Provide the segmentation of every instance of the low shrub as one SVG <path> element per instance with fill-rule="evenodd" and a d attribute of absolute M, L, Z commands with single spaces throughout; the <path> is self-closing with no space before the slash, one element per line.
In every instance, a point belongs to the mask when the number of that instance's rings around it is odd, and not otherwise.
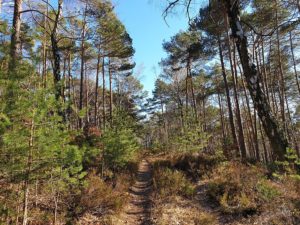
<path fill-rule="evenodd" d="M 196 180 L 203 177 L 204 176 L 210 176 L 210 172 L 217 166 L 222 162 L 224 161 L 224 158 L 220 155 L 212 155 L 200 153 L 195 153 L 193 154 L 183 154 L 172 158 L 172 165 L 177 169 L 183 171 L 190 177 Z"/>
<path fill-rule="evenodd" d="M 158 167 L 165 168 L 172 168 L 184 172 L 188 177 L 193 179 L 194 181 L 204 177 L 209 177 L 211 173 L 211 171 L 223 162 L 224 162 L 224 157 L 220 154 L 216 155 L 212 155 L 200 153 L 184 153 L 186 154 L 181 154 L 169 155 L 162 159 L 156 160 L 153 164 L 154 168 Z"/>
<path fill-rule="evenodd" d="M 272 182 L 266 179 L 262 179 L 257 183 L 256 188 L 261 197 L 266 201 L 270 201 L 279 196 L 280 194 L 280 192 L 276 189 L 278 188 L 274 186 Z"/>
<path fill-rule="evenodd" d="M 80 206 L 78 214 L 82 214 L 86 212 L 92 213 L 94 215 L 98 215 L 100 216 L 106 214 L 110 211 L 119 212 L 127 201 L 127 197 L 120 192 L 116 192 L 111 186 L 104 182 L 101 178 L 97 176 L 92 174 L 87 178 L 88 185 L 82 193 L 79 206 Z"/>
<path fill-rule="evenodd" d="M 231 162 L 218 167 L 213 173 L 208 185 L 208 195 L 216 202 L 220 205 L 221 209 L 224 213 L 236 214 L 237 213 L 250 214 L 258 211 L 261 205 L 271 201 L 280 195 L 280 191 L 270 182 L 264 178 L 266 171 L 263 169 L 252 165 L 252 166 L 245 165 L 237 162 Z"/>
<path fill-rule="evenodd" d="M 164 168 L 156 168 L 158 169 L 154 169 L 154 187 L 161 197 L 164 197 L 172 195 L 181 195 L 186 197 L 190 197 L 194 196 L 195 192 L 195 187 L 186 177 L 182 172 L 176 170 L 174 171 L 170 170 L 172 169 Z"/>

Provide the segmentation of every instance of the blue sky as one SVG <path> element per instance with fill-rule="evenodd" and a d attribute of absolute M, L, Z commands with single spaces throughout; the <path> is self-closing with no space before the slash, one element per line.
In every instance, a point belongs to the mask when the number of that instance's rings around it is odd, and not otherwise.
<path fill-rule="evenodd" d="M 169 40 L 171 36 L 172 36 L 181 30 L 185 30 L 188 24 L 186 16 L 182 13 L 179 15 L 171 15 L 167 18 L 168 26 L 166 23 L 162 15 L 163 9 L 163 5 L 159 5 L 164 1 L 154 0 L 151 1 L 147 0 L 114 0 L 115 10 L 119 18 L 125 25 L 133 40 L 133 44 L 136 51 L 135 58 L 134 58 L 137 65 L 135 71 L 136 75 L 140 73 L 139 77 L 144 87 L 150 94 L 154 86 L 155 81 L 160 72 L 158 64 L 161 59 L 166 56 L 162 48 L 163 40 Z"/>

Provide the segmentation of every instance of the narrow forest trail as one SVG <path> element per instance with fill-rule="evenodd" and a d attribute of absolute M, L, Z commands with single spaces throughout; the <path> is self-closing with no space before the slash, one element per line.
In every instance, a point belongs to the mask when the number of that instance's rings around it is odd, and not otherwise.
<path fill-rule="evenodd" d="M 124 224 L 131 225 L 148 225 L 152 224 L 150 219 L 151 211 L 151 206 L 150 195 L 152 191 L 152 171 L 150 163 L 143 159 L 140 163 L 137 171 L 135 184 L 131 187 L 129 191 L 130 195 L 130 200 L 127 206 L 126 205 L 125 211 L 122 216 L 122 220 Z"/>

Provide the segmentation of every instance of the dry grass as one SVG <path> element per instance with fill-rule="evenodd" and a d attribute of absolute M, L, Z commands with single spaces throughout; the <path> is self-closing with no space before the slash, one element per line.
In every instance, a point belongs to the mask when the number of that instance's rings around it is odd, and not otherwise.
<path fill-rule="evenodd" d="M 189 198 L 193 197 L 195 193 L 195 185 L 194 185 L 186 178 L 185 174 L 179 171 L 166 168 L 155 168 L 154 170 L 153 177 L 154 189 L 157 194 L 161 198 L 163 198 L 169 196 L 181 195 Z"/>
<path fill-rule="evenodd" d="M 123 190 L 121 193 L 121 187 L 119 187 L 119 192 L 106 183 L 99 177 L 95 175 L 90 175 L 87 181 L 88 185 L 82 194 L 79 205 L 83 212 L 88 212 L 92 214 L 101 216 L 106 214 L 110 212 L 118 212 L 123 206 L 127 200 L 127 196 Z"/>
<path fill-rule="evenodd" d="M 157 201 L 156 206 L 153 212 L 152 219 L 154 222 L 154 224 L 161 225 L 179 225 L 177 224 L 184 225 L 214 225 L 218 224 L 216 217 L 212 214 L 203 211 L 196 205 L 186 199 L 176 196 L 178 197 L 171 197 L 162 201 Z"/>
<path fill-rule="evenodd" d="M 253 224 L 288 225 L 299 224 L 300 220 L 299 213 L 299 202 L 300 198 L 299 191 L 297 191 L 297 185 L 295 180 L 291 181 L 290 179 L 280 180 L 271 180 L 266 178 L 266 170 L 259 166 L 247 165 L 236 162 L 228 162 L 214 170 L 211 178 L 208 182 L 208 187 L 207 194 L 217 203 L 222 213 L 229 214 L 237 219 L 246 218 L 248 222 L 245 221 L 241 224 Z M 240 224 L 233 222 L 229 224 Z"/>
<path fill-rule="evenodd" d="M 268 225 L 293 225 L 300 224 L 300 181 L 289 176 L 282 176 L 281 179 L 269 178 L 270 173 L 266 168 L 261 165 L 244 164 L 236 161 L 227 162 L 217 161 L 209 156 L 181 155 L 183 156 L 172 157 L 168 156 L 157 159 L 154 163 L 154 182 L 156 193 L 154 197 L 154 202 L 153 219 L 155 223 L 160 225 L 171 224 L 204 224 L 251 225 L 255 224 Z M 205 188 L 202 197 L 197 195 L 185 195 L 185 185 L 195 188 L 193 181 L 195 181 L 195 177 L 199 177 L 202 184 L 205 178 Z M 204 199 L 205 205 L 196 202 L 199 197 Z M 200 171 L 207 169 L 209 171 Z M 189 175 L 194 172 L 193 176 Z"/>

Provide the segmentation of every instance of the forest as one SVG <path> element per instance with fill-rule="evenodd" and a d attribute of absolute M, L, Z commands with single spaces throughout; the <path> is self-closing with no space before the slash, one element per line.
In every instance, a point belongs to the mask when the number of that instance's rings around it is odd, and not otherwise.
<path fill-rule="evenodd" d="M 182 29 L 161 43 L 165 56 L 157 63 L 160 70 L 151 93 L 147 92 L 136 71 L 134 39 L 116 12 L 116 0 L 0 0 L 0 225 L 201 225 L 296 225 L 300 223 L 300 0 L 160 0 L 160 13 L 165 22 L 171 17 L 183 14 L 187 17 L 187 29 Z"/>

